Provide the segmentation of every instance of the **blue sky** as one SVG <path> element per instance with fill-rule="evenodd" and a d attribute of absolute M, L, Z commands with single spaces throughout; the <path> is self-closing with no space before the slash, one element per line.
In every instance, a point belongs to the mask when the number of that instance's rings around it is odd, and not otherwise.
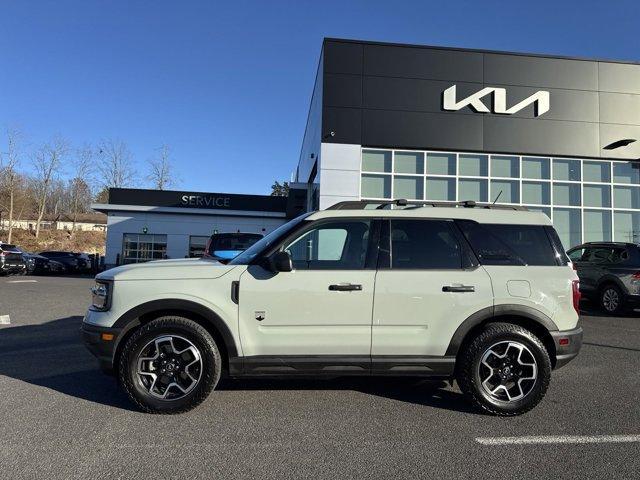
<path fill-rule="evenodd" d="M 332 37 L 529 52 L 640 61 L 638 27 L 639 1 L 537 1 L 533 2 L 477 1 L 224 1 L 119 1 L 63 0 L 31 2 L 0 0 L 0 127 L 19 126 L 33 146 L 60 134 L 76 145 L 99 142 L 103 138 L 119 138 L 128 143 L 142 178 L 145 162 L 162 143 L 171 147 L 182 190 L 267 194 L 274 179 L 287 180 L 296 166 L 323 36 Z"/>

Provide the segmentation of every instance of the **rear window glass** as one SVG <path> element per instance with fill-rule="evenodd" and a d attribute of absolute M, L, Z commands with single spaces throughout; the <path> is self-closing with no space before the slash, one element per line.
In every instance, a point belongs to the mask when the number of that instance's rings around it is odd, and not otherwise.
<path fill-rule="evenodd" d="M 392 220 L 391 225 L 391 267 L 395 269 L 462 269 L 462 259 L 461 250 L 453 232 L 451 222 L 432 220 Z"/>
<path fill-rule="evenodd" d="M 0 244 L 0 250 L 7 251 L 15 250 L 15 245 L 11 244 Z"/>
<path fill-rule="evenodd" d="M 558 266 L 555 250 L 545 230 L 545 226 L 530 225 L 479 224 L 471 221 L 459 221 L 458 223 L 481 263 L 488 265 L 521 265 L 544 266 Z"/>

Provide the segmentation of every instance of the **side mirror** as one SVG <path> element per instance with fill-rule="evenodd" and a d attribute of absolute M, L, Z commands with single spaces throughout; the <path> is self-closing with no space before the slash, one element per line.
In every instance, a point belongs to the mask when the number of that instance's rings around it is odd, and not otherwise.
<path fill-rule="evenodd" d="M 293 265 L 291 257 L 287 252 L 283 251 L 279 251 L 274 254 L 271 258 L 270 263 L 273 271 L 278 272 L 291 272 L 293 269 Z"/>

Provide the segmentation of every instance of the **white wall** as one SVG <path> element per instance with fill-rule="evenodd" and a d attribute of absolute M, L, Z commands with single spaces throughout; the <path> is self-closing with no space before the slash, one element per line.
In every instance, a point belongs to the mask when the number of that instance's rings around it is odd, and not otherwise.
<path fill-rule="evenodd" d="M 320 194 L 319 209 L 325 209 L 340 201 L 352 201 L 360 199 L 360 180 L 361 146 L 353 144 L 344 144 L 322 143 L 318 174 L 320 186 Z"/>
<path fill-rule="evenodd" d="M 220 233 L 241 231 L 241 232 L 266 234 L 286 222 L 286 218 L 272 218 L 256 216 L 243 216 L 188 214 L 174 214 L 135 212 L 110 212 L 108 215 L 105 264 L 113 266 L 116 262 L 116 256 L 122 253 L 123 234 L 128 233 L 135 233 L 142 234 L 144 226 L 148 228 L 147 234 L 167 234 L 167 257 L 172 258 L 183 258 L 188 255 L 189 245 L 189 237 L 193 235 L 204 236 L 210 236 L 215 229 Z"/>

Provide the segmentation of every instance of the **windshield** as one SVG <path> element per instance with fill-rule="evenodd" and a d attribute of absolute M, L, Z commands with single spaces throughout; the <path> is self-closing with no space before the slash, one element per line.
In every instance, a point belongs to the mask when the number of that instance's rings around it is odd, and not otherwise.
<path fill-rule="evenodd" d="M 296 218 L 279 227 L 275 230 L 261 239 L 231 261 L 230 260 L 229 265 L 247 265 L 262 252 L 274 244 L 275 242 L 294 228 L 307 217 L 311 213 L 307 213 Z"/>
<path fill-rule="evenodd" d="M 244 251 L 263 237 L 261 234 L 239 233 L 233 233 L 229 234 L 217 234 L 212 236 L 207 254 L 214 256 L 218 252 L 228 251 L 239 252 Z"/>

